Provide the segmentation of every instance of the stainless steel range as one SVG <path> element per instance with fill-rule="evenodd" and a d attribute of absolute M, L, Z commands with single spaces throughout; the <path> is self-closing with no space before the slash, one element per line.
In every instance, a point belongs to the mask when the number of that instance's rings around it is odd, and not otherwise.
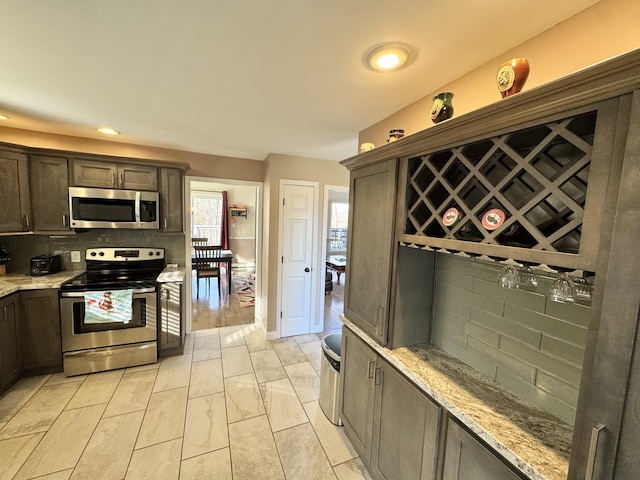
<path fill-rule="evenodd" d="M 157 362 L 157 309 L 156 278 L 165 266 L 164 248 L 93 248 L 86 251 L 87 273 L 63 284 L 60 289 L 60 303 L 64 375 L 69 376 Z"/>

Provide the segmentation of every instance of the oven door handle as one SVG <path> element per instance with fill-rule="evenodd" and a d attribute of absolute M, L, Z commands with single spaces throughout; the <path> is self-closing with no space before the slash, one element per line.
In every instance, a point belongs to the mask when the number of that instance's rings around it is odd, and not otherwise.
<path fill-rule="evenodd" d="M 77 298 L 84 297 L 87 291 L 60 291 L 60 298 Z M 149 287 L 145 288 L 135 289 L 132 291 L 133 295 L 149 293 L 153 293 L 156 292 L 156 287 Z M 95 290 L 90 290 L 93 291 Z"/>

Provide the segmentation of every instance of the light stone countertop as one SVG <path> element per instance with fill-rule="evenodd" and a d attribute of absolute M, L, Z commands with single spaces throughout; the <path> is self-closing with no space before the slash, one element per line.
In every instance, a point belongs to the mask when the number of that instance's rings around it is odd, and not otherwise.
<path fill-rule="evenodd" d="M 0 298 L 21 290 L 54 289 L 59 288 L 61 284 L 85 272 L 82 270 L 67 270 L 55 274 L 40 276 L 31 276 L 21 273 L 12 273 L 0 276 Z"/>
<path fill-rule="evenodd" d="M 454 417 L 482 439 L 517 469 L 533 480 L 566 480 L 573 432 L 572 427 L 525 401 L 508 392 L 485 376 L 439 348 L 429 344 L 423 344 L 391 350 L 381 346 L 346 318 L 342 317 L 346 326 L 368 344 L 383 358 L 402 373 L 419 388 L 443 407 Z"/>
<path fill-rule="evenodd" d="M 181 267 L 167 266 L 160 274 L 157 279 L 157 283 L 180 282 L 185 281 L 186 271 L 185 267 Z"/>

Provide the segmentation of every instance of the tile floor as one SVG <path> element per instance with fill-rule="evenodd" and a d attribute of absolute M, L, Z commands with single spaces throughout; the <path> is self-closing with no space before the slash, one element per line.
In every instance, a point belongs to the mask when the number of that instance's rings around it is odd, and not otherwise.
<path fill-rule="evenodd" d="M 84 376 L 66 378 L 60 374 L 23 379 L 0 399 L 0 479 L 45 479 L 56 480 L 79 479 L 207 479 L 226 480 L 284 479 L 291 480 L 326 479 L 349 480 L 370 478 L 340 427 L 333 426 L 322 413 L 317 401 L 321 352 L 318 335 L 308 335 L 267 342 L 255 324 L 197 331 L 188 336 L 184 355 L 165 359 L 157 364 Z"/>

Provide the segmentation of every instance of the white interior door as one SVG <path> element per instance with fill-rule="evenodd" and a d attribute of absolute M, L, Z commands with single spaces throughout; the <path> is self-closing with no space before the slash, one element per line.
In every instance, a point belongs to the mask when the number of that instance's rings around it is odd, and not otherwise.
<path fill-rule="evenodd" d="M 282 204 L 281 267 L 280 336 L 287 336 L 305 334 L 310 332 L 312 311 L 314 313 L 314 276 L 313 269 L 315 256 L 316 212 L 317 186 L 282 183 Z"/>

